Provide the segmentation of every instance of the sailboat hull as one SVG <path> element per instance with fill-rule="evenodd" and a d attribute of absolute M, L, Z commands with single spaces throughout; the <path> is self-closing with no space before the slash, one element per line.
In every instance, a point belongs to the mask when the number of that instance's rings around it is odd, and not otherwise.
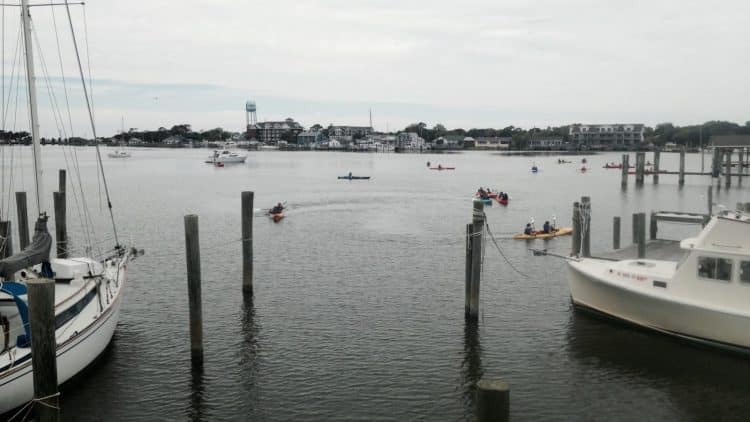
<path fill-rule="evenodd" d="M 96 296 L 80 312 L 70 326 L 62 326 L 55 332 L 58 341 L 57 354 L 57 371 L 59 384 L 66 382 L 89 365 L 104 351 L 111 340 L 118 323 L 121 303 L 126 279 L 125 265 L 122 265 L 118 276 L 119 282 L 115 288 L 114 281 L 108 290 L 103 285 Z M 0 373 L 0 413 L 6 413 L 30 401 L 33 397 L 33 374 L 30 357 L 21 353 L 30 349 L 15 348 L 18 356 L 18 363 Z M 100 313 L 99 309 L 99 299 L 104 307 Z"/>

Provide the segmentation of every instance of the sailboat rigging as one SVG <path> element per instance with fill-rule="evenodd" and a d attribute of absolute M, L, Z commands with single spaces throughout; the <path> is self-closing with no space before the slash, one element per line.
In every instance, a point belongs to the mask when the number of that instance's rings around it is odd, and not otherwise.
<path fill-rule="evenodd" d="M 38 215 L 31 244 L 18 253 L 0 260 L 0 350 L 0 415 L 30 401 L 33 397 L 29 320 L 26 282 L 41 277 L 55 279 L 55 328 L 58 382 L 64 383 L 94 361 L 108 345 L 116 328 L 126 281 L 128 263 L 138 255 L 136 251 L 121 244 L 117 232 L 111 198 L 98 145 L 96 145 L 97 170 L 103 184 L 114 237 L 114 247 L 101 257 L 50 258 L 52 239 L 47 229 L 47 212 L 44 198 L 43 173 L 32 38 L 32 24 L 28 0 L 21 0 L 21 19 L 25 60 L 28 107 L 32 144 L 36 210 Z M 89 91 L 85 80 L 71 15 L 69 2 L 53 4 L 65 6 L 90 125 L 94 138 L 97 139 Z"/>

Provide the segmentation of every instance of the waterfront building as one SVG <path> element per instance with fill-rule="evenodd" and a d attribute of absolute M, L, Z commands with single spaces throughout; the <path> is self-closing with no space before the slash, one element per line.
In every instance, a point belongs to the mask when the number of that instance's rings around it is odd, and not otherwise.
<path fill-rule="evenodd" d="M 324 141 L 325 137 L 322 131 L 315 131 L 312 130 L 308 131 L 303 131 L 297 135 L 297 145 L 308 146 L 320 144 Z"/>
<path fill-rule="evenodd" d="M 560 150 L 564 149 L 565 144 L 562 138 L 540 138 L 538 139 L 531 139 L 528 141 L 527 148 L 531 150 Z"/>
<path fill-rule="evenodd" d="M 396 144 L 403 148 L 412 149 L 416 149 L 423 148 L 425 144 L 425 140 L 421 137 L 415 132 L 401 132 L 396 135 Z"/>
<path fill-rule="evenodd" d="M 489 150 L 509 150 L 512 138 L 510 137 L 476 137 L 474 144 L 474 148 L 478 149 Z"/>
<path fill-rule="evenodd" d="M 454 149 L 461 149 L 465 146 L 469 147 L 473 147 L 475 143 L 474 138 L 461 135 L 444 135 L 434 140 L 433 145 L 433 149 L 439 150 Z"/>
<path fill-rule="evenodd" d="M 259 142 L 269 145 L 277 145 L 280 140 L 295 140 L 299 133 L 303 132 L 303 127 L 291 118 L 288 118 L 283 121 L 271 121 L 259 122 L 254 125 L 252 124 L 248 126 L 248 139 L 256 138 Z"/>
<path fill-rule="evenodd" d="M 642 145 L 644 142 L 644 124 L 572 124 L 569 129 L 570 140 L 575 144 L 584 149 L 625 149 Z"/>
<path fill-rule="evenodd" d="M 368 126 L 333 126 L 333 125 L 328 128 L 329 137 L 349 137 L 349 140 L 356 138 L 363 138 L 373 133 L 372 127 Z"/>

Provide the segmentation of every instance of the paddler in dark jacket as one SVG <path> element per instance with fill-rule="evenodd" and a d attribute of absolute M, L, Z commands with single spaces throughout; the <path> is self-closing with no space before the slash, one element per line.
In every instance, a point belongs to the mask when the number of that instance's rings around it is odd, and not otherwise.
<path fill-rule="evenodd" d="M 527 235 L 533 235 L 533 229 L 531 223 L 527 223 L 527 224 L 524 230 L 524 234 Z"/>
<path fill-rule="evenodd" d="M 279 203 L 268 212 L 271 214 L 278 214 L 282 212 L 284 208 L 282 204 L 280 203 Z"/>

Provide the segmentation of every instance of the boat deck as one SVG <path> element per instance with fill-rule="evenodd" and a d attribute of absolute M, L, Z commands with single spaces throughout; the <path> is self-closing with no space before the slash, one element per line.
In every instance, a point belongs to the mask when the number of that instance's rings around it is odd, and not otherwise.
<path fill-rule="evenodd" d="M 680 242 L 672 240 L 652 240 L 647 242 L 646 247 L 646 259 L 679 261 L 685 252 L 679 248 Z M 604 258 L 621 260 L 624 259 L 632 259 L 637 258 L 637 245 L 633 244 L 617 250 L 610 251 L 596 255 Z"/>

